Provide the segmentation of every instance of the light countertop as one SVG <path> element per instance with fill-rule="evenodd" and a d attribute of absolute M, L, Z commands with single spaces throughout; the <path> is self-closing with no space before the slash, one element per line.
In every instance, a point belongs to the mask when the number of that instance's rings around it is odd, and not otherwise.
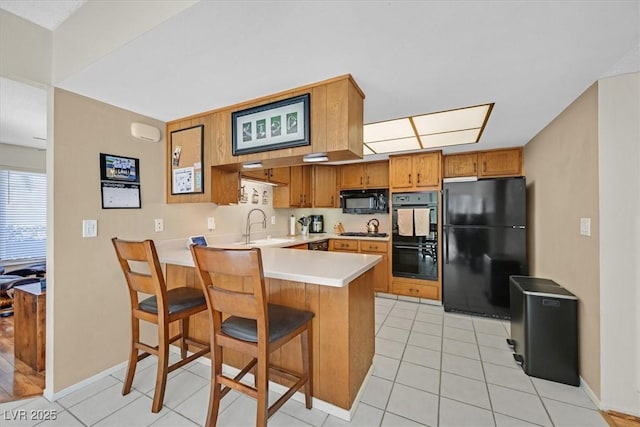
<path fill-rule="evenodd" d="M 383 259 L 380 255 L 322 251 L 312 251 L 269 246 L 261 247 L 264 276 L 270 278 L 336 287 L 343 287 L 362 274 L 372 268 Z M 195 267 L 190 250 L 185 247 L 167 247 L 157 246 L 160 262 L 190 267 Z M 286 246 L 290 246 L 302 243 L 326 239 L 314 236 L 303 240 L 294 238 Z M 225 248 L 242 248 L 243 245 L 218 243 L 209 246 Z"/>

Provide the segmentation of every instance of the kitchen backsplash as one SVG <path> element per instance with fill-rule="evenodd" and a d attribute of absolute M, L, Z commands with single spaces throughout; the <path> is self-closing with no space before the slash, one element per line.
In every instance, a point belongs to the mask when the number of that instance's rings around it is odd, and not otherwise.
<path fill-rule="evenodd" d="M 343 214 L 341 209 L 313 209 L 309 208 L 307 209 L 295 209 L 291 210 L 297 218 L 314 214 L 323 215 L 324 219 L 324 228 L 325 232 L 333 232 L 334 225 L 338 222 L 342 223 L 346 231 L 355 232 L 367 232 L 366 223 L 373 218 L 377 218 L 379 222 L 379 233 L 390 233 L 389 220 L 389 214 L 382 215 L 378 214 L 366 215 Z"/>

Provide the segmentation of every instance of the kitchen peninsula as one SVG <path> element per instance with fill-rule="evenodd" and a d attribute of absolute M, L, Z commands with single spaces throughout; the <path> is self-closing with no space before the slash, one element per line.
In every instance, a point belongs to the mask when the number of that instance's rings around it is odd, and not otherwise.
<path fill-rule="evenodd" d="M 383 259 L 379 255 L 300 250 L 274 247 L 261 247 L 266 289 L 269 302 L 309 310 L 315 313 L 312 335 L 313 343 L 313 386 L 314 406 L 349 420 L 355 408 L 356 398 L 371 371 L 374 353 L 374 306 L 373 267 Z M 183 244 L 179 247 L 160 244 L 158 250 L 160 261 L 166 265 L 166 278 L 168 288 L 179 286 L 199 287 L 191 253 Z M 296 371 L 301 371 L 300 345 L 296 340 L 272 353 L 271 363 Z M 191 333 L 198 339 L 209 341 L 209 321 L 207 313 L 200 313 L 190 324 Z M 247 361 L 245 357 L 227 350 L 224 356 L 224 364 L 240 369 Z M 243 283 L 224 283 L 229 287 L 240 290 Z M 226 247 L 239 245 L 210 245 Z"/>

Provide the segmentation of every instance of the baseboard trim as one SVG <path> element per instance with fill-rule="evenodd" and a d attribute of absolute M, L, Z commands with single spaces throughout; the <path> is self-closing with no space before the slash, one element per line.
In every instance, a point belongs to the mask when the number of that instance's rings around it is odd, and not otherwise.
<path fill-rule="evenodd" d="M 602 404 L 600 400 L 589 386 L 584 379 L 580 376 L 580 386 L 591 400 L 597 408 L 602 409 Z"/>
<path fill-rule="evenodd" d="M 128 362 L 124 361 L 116 365 L 101 372 L 72 385 L 57 392 L 52 392 L 47 389 L 43 390 L 43 397 L 44 397 L 51 402 L 56 401 L 72 393 L 81 389 L 90 384 L 108 376 L 117 371 L 123 368 L 126 368 Z"/>
<path fill-rule="evenodd" d="M 372 364 L 357 394 L 352 407 L 348 410 L 345 409 L 314 397 L 312 400 L 313 407 L 334 416 L 346 421 L 351 421 L 354 415 L 364 391 L 373 372 L 373 364 Z M 53 393 L 47 389 L 43 390 L 43 396 L 50 402 L 56 401 L 120 370 L 127 367 L 128 360 L 116 365 L 57 392 Z M 270 381 L 269 385 L 269 389 L 277 393 L 282 394 L 287 391 L 287 387 Z M 223 371 L 231 376 L 235 376 L 240 370 L 223 363 Z M 292 396 L 292 399 L 304 404 L 305 400 L 304 393 L 299 391 Z M 201 357 L 194 361 L 211 367 L 211 360 L 205 357 Z M 170 352 L 180 354 L 180 348 L 170 345 Z M 252 379 L 253 375 L 249 373 L 245 376 Z"/>

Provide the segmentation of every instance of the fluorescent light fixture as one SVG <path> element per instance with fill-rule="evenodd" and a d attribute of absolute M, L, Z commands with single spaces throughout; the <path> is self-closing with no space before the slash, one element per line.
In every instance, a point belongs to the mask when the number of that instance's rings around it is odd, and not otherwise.
<path fill-rule="evenodd" d="M 363 138 L 365 143 L 387 140 L 392 140 L 410 137 L 415 135 L 414 131 L 409 118 L 402 118 L 404 119 L 399 119 L 382 122 L 374 123 L 365 126 L 364 129 Z"/>
<path fill-rule="evenodd" d="M 452 110 L 419 116 L 412 118 L 419 135 L 424 135 L 456 131 L 464 129 L 481 128 L 487 115 L 489 109 L 489 105 L 481 105 L 483 106 L 470 107 L 456 110 Z"/>
<path fill-rule="evenodd" d="M 363 132 L 364 145 L 363 150 L 363 155 L 390 153 L 442 147 L 462 144 L 477 143 L 483 132 L 494 105 L 493 103 L 467 107 L 374 123 L 365 125 Z"/>
<path fill-rule="evenodd" d="M 242 165 L 243 169 L 252 169 L 261 168 L 262 166 L 262 164 L 259 160 L 258 162 L 246 163 Z"/>
<path fill-rule="evenodd" d="M 363 155 L 368 155 L 375 154 L 375 152 L 370 149 L 366 143 L 363 146 Z"/>
<path fill-rule="evenodd" d="M 422 148 L 419 143 L 417 138 L 414 135 L 414 137 L 398 139 L 368 143 L 369 148 L 375 152 L 378 153 L 397 152 L 401 151 L 418 150 Z"/>
<path fill-rule="evenodd" d="M 313 154 L 307 155 L 303 157 L 303 162 L 311 163 L 316 162 L 325 162 L 329 160 L 327 155 L 324 153 L 317 153 Z"/>
<path fill-rule="evenodd" d="M 421 135 L 421 140 L 424 148 L 429 148 L 474 143 L 478 140 L 480 128 L 472 129 L 428 135 Z"/>

